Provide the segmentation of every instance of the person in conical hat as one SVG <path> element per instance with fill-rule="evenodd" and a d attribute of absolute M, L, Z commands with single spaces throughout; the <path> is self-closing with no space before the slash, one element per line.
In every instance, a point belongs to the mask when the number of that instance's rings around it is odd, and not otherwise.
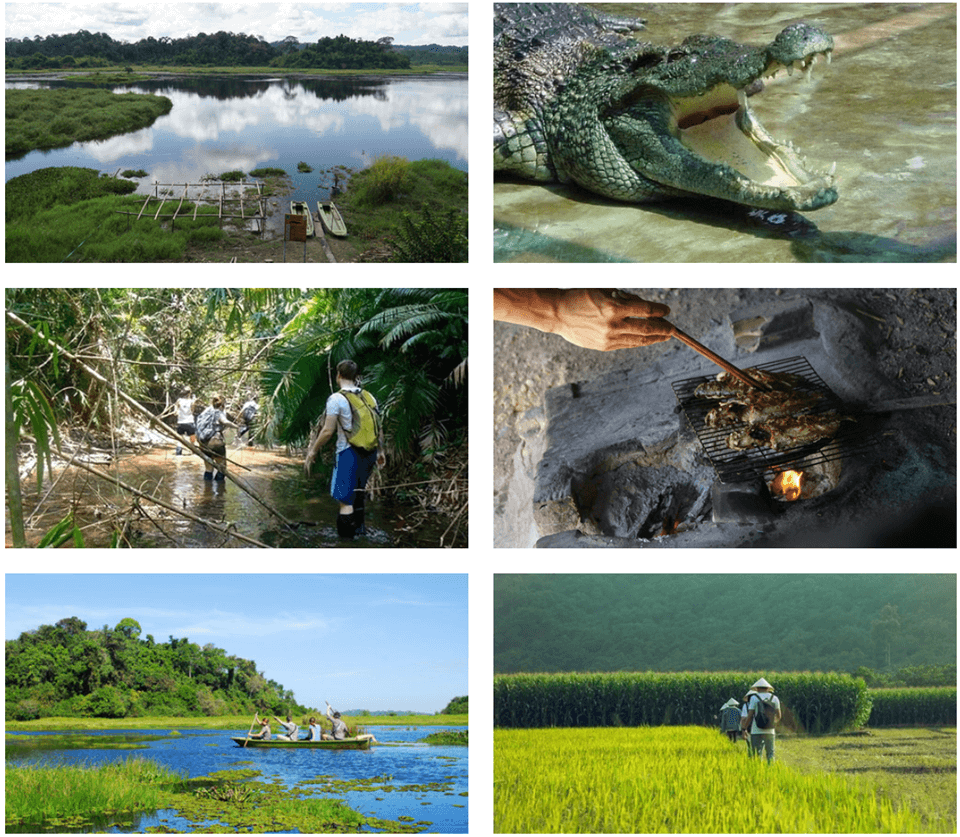
<path fill-rule="evenodd" d="M 760 678 L 753 685 L 746 698 L 745 714 L 741 722 L 742 728 L 750 733 L 750 746 L 747 751 L 751 755 L 761 755 L 765 750 L 768 764 L 774 762 L 775 752 L 775 725 L 781 714 L 780 700 L 773 693 L 774 689 L 765 678 Z M 758 710 L 762 701 L 764 705 L 764 716 L 774 721 L 768 726 L 759 726 Z"/>
<path fill-rule="evenodd" d="M 731 698 L 721 707 L 720 714 L 720 732 L 726 733 L 731 743 L 735 743 L 742 733 L 740 724 L 741 722 L 741 712 L 739 703 L 735 698 Z"/>

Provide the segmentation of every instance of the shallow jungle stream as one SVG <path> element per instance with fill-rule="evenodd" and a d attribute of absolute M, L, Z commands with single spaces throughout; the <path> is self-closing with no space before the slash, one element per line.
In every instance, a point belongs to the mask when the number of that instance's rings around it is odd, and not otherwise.
<path fill-rule="evenodd" d="M 373 498 L 368 500 L 366 516 L 367 537 L 350 542 L 339 541 L 334 525 L 338 507 L 329 493 L 331 451 L 320 452 L 320 466 L 309 479 L 303 476 L 302 460 L 280 451 L 235 446 L 232 442 L 228 444 L 229 472 L 240 477 L 257 497 L 296 526 L 290 528 L 238 486 L 230 482 L 204 481 L 202 460 L 186 451 L 178 457 L 172 444 L 155 447 L 143 453 L 122 454 L 113 464 L 91 466 L 185 511 L 273 547 L 319 547 L 376 548 L 400 546 L 435 546 L 445 524 L 437 532 L 420 526 L 413 532 L 401 531 L 405 510 Z M 115 528 L 122 528 L 129 543 L 136 547 L 238 547 L 251 545 L 144 500 L 133 509 L 134 497 L 106 480 L 75 468 L 64 470 L 55 463 L 54 478 L 59 480 L 36 514 L 30 515 L 37 506 L 36 479 L 32 476 L 23 483 L 28 546 L 33 546 L 73 508 L 87 547 L 109 547 Z M 45 475 L 43 491 L 48 492 L 53 481 Z M 10 537 L 7 519 L 7 546 Z"/>
<path fill-rule="evenodd" d="M 463 746 L 435 746 L 417 742 L 427 735 L 448 727 L 376 726 L 371 728 L 379 743 L 367 751 L 342 751 L 239 748 L 230 736 L 244 736 L 248 730 L 181 730 L 174 737 L 166 730 L 139 730 L 130 733 L 137 741 L 118 750 L 114 744 L 105 748 L 48 750 L 30 753 L 14 746 L 8 748 L 18 764 L 85 764 L 96 766 L 138 755 L 169 767 L 192 778 L 232 769 L 259 771 L 254 781 L 278 784 L 291 793 L 339 799 L 355 811 L 382 819 L 420 824 L 419 830 L 436 833 L 466 833 L 468 829 L 468 748 Z M 217 825 L 211 822 L 195 823 L 170 809 L 140 816 L 132 823 L 87 829 L 103 833 L 140 833 L 152 829 L 203 832 Z M 16 733 L 13 737 L 28 739 L 52 733 Z M 119 731 L 88 732 L 84 734 L 116 737 Z M 156 741 L 140 739 L 155 734 Z"/>

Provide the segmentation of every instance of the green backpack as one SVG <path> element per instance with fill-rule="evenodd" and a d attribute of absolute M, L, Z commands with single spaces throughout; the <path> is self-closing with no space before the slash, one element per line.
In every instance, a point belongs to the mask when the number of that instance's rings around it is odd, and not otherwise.
<path fill-rule="evenodd" d="M 368 452 L 377 448 L 380 428 L 379 416 L 375 400 L 369 392 L 363 390 L 359 393 L 341 390 L 341 394 L 345 396 L 350 404 L 352 417 L 352 430 L 346 433 L 349 444 Z"/>

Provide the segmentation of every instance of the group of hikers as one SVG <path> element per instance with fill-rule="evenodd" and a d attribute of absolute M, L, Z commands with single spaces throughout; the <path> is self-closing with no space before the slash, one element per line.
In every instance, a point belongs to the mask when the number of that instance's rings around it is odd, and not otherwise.
<path fill-rule="evenodd" d="M 726 734 L 731 742 L 735 744 L 741 737 L 747 740 L 749 755 L 762 755 L 765 751 L 768 763 L 774 761 L 776 732 L 775 728 L 781 717 L 781 708 L 779 698 L 775 695 L 773 686 L 764 678 L 760 678 L 750 688 L 741 702 L 731 697 L 720 709 L 720 731 Z"/>
<path fill-rule="evenodd" d="M 360 385 L 358 364 L 351 360 L 344 360 L 337 365 L 336 379 L 338 390 L 329 396 L 322 416 L 308 447 L 304 462 L 304 472 L 308 477 L 313 462 L 322 447 L 336 434 L 335 463 L 329 492 L 339 505 L 336 523 L 338 537 L 343 541 L 365 536 L 365 501 L 366 485 L 375 465 L 383 467 L 386 461 L 383 434 L 376 398 Z M 181 397 L 161 415 L 177 414 L 177 433 L 197 444 L 214 464 L 205 460 L 204 480 L 224 481 L 227 466 L 226 447 L 223 432 L 227 427 L 237 429 L 238 442 L 249 432 L 255 421 L 258 408 L 254 395 L 240 408 L 239 419 L 243 426 L 233 423 L 224 411 L 225 402 L 222 396 L 214 395 L 209 406 L 201 411 L 191 388 L 186 386 Z M 182 454 L 182 446 L 178 445 L 175 453 Z M 248 434 L 247 444 L 254 444 Z"/>
<path fill-rule="evenodd" d="M 330 703 L 326 702 L 327 709 L 326 714 L 331 723 L 331 732 L 324 731 L 317 720 L 313 717 L 309 718 L 308 734 L 304 738 L 299 737 L 299 727 L 288 714 L 285 720 L 275 716 L 274 718 L 284 730 L 284 733 L 276 735 L 276 740 L 293 742 L 300 741 L 310 742 L 321 741 L 339 741 L 349 738 L 349 731 L 339 712 L 332 709 Z M 260 726 L 260 732 L 248 736 L 252 739 L 273 740 L 270 725 L 270 720 L 267 716 L 261 720 L 258 713 L 255 717 Z M 376 740 L 372 734 L 359 734 L 354 736 L 354 740 Z"/>
<path fill-rule="evenodd" d="M 214 462 L 216 467 L 205 461 L 204 480 L 209 481 L 224 481 L 226 469 L 226 445 L 223 433 L 228 427 L 237 430 L 238 444 L 247 435 L 246 445 L 253 446 L 253 441 L 250 432 L 254 424 L 258 406 L 253 393 L 239 410 L 240 425 L 231 421 L 224 410 L 226 400 L 219 394 L 213 396 L 209 405 L 201 410 L 200 401 L 189 386 L 184 388 L 180 398 L 163 413 L 161 417 L 175 412 L 177 416 L 177 433 L 200 447 Z M 176 455 L 183 455 L 183 446 L 178 444 L 176 448 Z"/>

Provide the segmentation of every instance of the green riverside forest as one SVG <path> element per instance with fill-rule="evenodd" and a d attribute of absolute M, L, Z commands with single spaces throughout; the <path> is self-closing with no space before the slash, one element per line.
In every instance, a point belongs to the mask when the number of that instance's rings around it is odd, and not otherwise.
<path fill-rule="evenodd" d="M 350 38 L 342 34 L 332 37 L 323 37 L 312 43 L 301 43 L 297 37 L 289 36 L 275 43 L 269 43 L 259 36 L 220 31 L 212 34 L 202 33 L 181 38 L 147 37 L 133 43 L 117 41 L 105 33 L 80 30 L 74 33 L 30 38 L 7 38 L 5 46 L 6 70 L 36 71 L 41 70 L 86 70 L 126 64 L 187 67 L 266 67 L 286 69 L 375 70 L 406 70 L 423 65 L 447 65 L 453 68 L 465 67 L 468 60 L 468 47 L 443 47 L 433 44 L 418 47 L 393 45 L 393 38 L 386 37 L 373 41 Z"/>
<path fill-rule="evenodd" d="M 494 587 L 494 668 L 496 673 L 535 672 L 698 671 L 840 671 L 863 677 L 868 686 L 956 686 L 956 575 L 847 574 L 827 575 L 793 574 L 776 575 L 748 572 L 742 574 L 666 575 L 496 575 Z"/>
<path fill-rule="evenodd" d="M 74 616 L 21 633 L 17 639 L 5 641 L 5 721 L 31 721 L 47 717 L 66 718 L 129 719 L 153 717 L 176 718 L 242 716 L 257 713 L 269 715 L 296 715 L 320 711 L 297 702 L 294 693 L 259 671 L 256 661 L 241 658 L 209 643 L 201 646 L 185 637 L 171 637 L 160 643 L 151 635 L 142 636 L 141 624 L 129 616 L 112 627 L 89 629 L 86 622 Z M 445 716 L 467 716 L 468 696 L 455 696 L 439 714 Z M 379 719 L 365 710 L 349 712 L 368 724 Z M 401 716 L 396 713 L 383 713 L 382 721 Z"/>
<path fill-rule="evenodd" d="M 139 621 L 126 617 L 115 626 L 88 630 L 86 622 L 71 616 L 52 625 L 44 625 L 5 642 L 5 700 L 6 720 L 25 721 L 47 716 L 118 718 L 150 715 L 183 716 L 251 715 L 257 711 L 273 714 L 306 712 L 309 708 L 299 705 L 292 692 L 259 672 L 255 661 L 240 658 L 208 643 L 202 647 L 185 637 L 158 642 L 151 634 L 142 637 Z"/>

